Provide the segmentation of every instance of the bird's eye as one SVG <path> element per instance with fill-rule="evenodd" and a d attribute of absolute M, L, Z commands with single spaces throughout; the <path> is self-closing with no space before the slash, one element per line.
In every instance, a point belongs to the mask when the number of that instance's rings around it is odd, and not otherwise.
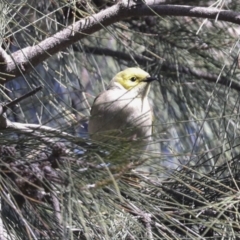
<path fill-rule="evenodd" d="M 130 78 L 131 81 L 134 82 L 136 81 L 136 77 L 134 77 Z"/>

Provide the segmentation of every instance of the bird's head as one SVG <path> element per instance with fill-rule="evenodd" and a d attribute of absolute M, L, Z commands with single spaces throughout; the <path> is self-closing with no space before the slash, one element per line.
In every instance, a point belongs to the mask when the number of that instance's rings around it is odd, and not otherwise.
<path fill-rule="evenodd" d="M 157 80 L 155 77 L 151 77 L 147 72 L 139 68 L 135 67 L 131 68 L 128 68 L 116 74 L 114 78 L 112 80 L 110 84 L 110 86 L 115 85 L 122 87 L 127 90 L 131 90 L 135 91 L 135 89 L 138 94 L 144 94 L 142 95 L 146 96 L 149 90 L 150 86 L 150 82 Z"/>

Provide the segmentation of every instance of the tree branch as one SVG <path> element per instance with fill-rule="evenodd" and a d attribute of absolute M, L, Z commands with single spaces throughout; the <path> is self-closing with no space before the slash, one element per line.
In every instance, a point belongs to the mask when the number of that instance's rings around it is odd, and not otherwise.
<path fill-rule="evenodd" d="M 237 83 L 226 77 L 222 76 L 218 77 L 220 76 L 217 74 L 205 72 L 201 70 L 194 69 L 184 66 L 179 65 L 181 66 L 176 67 L 176 65 L 167 62 L 163 62 L 161 65 L 161 71 L 167 72 L 172 71 L 176 72 L 177 71 L 181 73 L 191 75 L 199 79 L 203 79 L 209 82 L 214 83 L 218 82 L 218 84 L 225 85 L 223 86 L 229 87 L 236 90 L 236 91 L 240 92 L 240 84 Z M 154 57 L 151 59 L 149 58 L 143 56 L 145 55 L 136 55 L 130 56 L 129 54 L 119 51 L 112 50 L 107 48 L 100 48 L 94 47 L 84 46 L 83 51 L 87 53 L 93 53 L 96 55 L 112 56 L 111 57 L 127 61 L 131 61 L 133 56 L 135 61 L 139 64 L 145 64 L 151 62 L 152 65 L 155 61 Z M 74 45 L 74 49 L 75 51 L 79 51 L 81 50 L 76 47 Z"/>
<path fill-rule="evenodd" d="M 11 60 L 10 58 L 3 49 L 0 49 L 0 83 L 2 84 L 30 71 L 34 69 L 34 67 L 54 54 L 76 42 L 97 31 L 112 24 L 130 17 L 154 16 L 157 14 L 163 16 L 187 16 L 201 18 L 217 19 L 220 20 L 240 24 L 240 13 L 212 8 L 204 7 L 199 7 L 176 5 L 161 5 L 163 0 L 145 0 L 146 4 L 138 1 L 123 0 L 114 5 L 89 17 L 82 19 L 78 21 L 52 36 L 44 40 L 35 46 L 27 47 L 11 54 Z"/>

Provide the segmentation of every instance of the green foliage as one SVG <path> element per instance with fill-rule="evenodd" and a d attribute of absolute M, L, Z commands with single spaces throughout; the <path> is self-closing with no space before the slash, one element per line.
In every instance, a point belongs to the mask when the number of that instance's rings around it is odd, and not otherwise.
<path fill-rule="evenodd" d="M 2 148 L 0 152 L 2 174 L 1 181 L 2 218 L 4 235 L 18 239 L 170 239 L 217 238 L 221 236 L 226 239 L 239 237 L 238 175 L 239 169 L 239 111 L 238 26 L 229 23 L 185 17 L 155 16 L 130 19 L 114 24 L 93 34 L 52 56 L 28 74 L 14 79 L 1 88 L 1 101 L 5 102 L 20 96 L 39 85 L 45 86 L 43 91 L 11 108 L 7 113 L 8 118 L 15 122 L 38 124 L 52 128 L 36 128 L 30 133 L 22 130 L 6 129 L 1 131 L 0 144 L 11 148 Z M 123 68 L 137 66 L 158 77 L 160 81 L 153 84 L 150 95 L 154 114 L 154 131 L 152 143 L 144 159 L 139 159 L 135 151 L 125 151 L 125 147 L 110 143 L 105 147 L 101 142 L 92 144 L 87 135 L 87 122 L 91 105 L 96 95 L 105 88 L 113 76 Z M 0 41 L 8 53 L 36 44 L 74 22 L 112 5 L 112 1 L 32 1 L 3 1 L 1 7 L 6 13 L 1 16 L 0 23 L 1 32 Z M 197 1 L 202 5 L 239 11 L 239 5 L 226 1 Z"/>

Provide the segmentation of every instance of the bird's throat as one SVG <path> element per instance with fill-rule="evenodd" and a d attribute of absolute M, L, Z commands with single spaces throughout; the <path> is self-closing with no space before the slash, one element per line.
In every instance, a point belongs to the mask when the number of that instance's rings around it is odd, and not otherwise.
<path fill-rule="evenodd" d="M 141 111 L 145 110 L 144 109 L 144 105 L 146 100 L 147 100 L 148 94 L 150 90 L 150 84 L 149 82 L 143 90 L 142 94 L 141 95 L 141 101 L 142 99 L 141 103 L 142 101 Z"/>
<path fill-rule="evenodd" d="M 147 83 L 147 84 L 143 90 L 142 95 L 142 100 L 143 100 L 147 97 L 150 90 L 151 85 L 149 84 L 151 83 Z"/>

